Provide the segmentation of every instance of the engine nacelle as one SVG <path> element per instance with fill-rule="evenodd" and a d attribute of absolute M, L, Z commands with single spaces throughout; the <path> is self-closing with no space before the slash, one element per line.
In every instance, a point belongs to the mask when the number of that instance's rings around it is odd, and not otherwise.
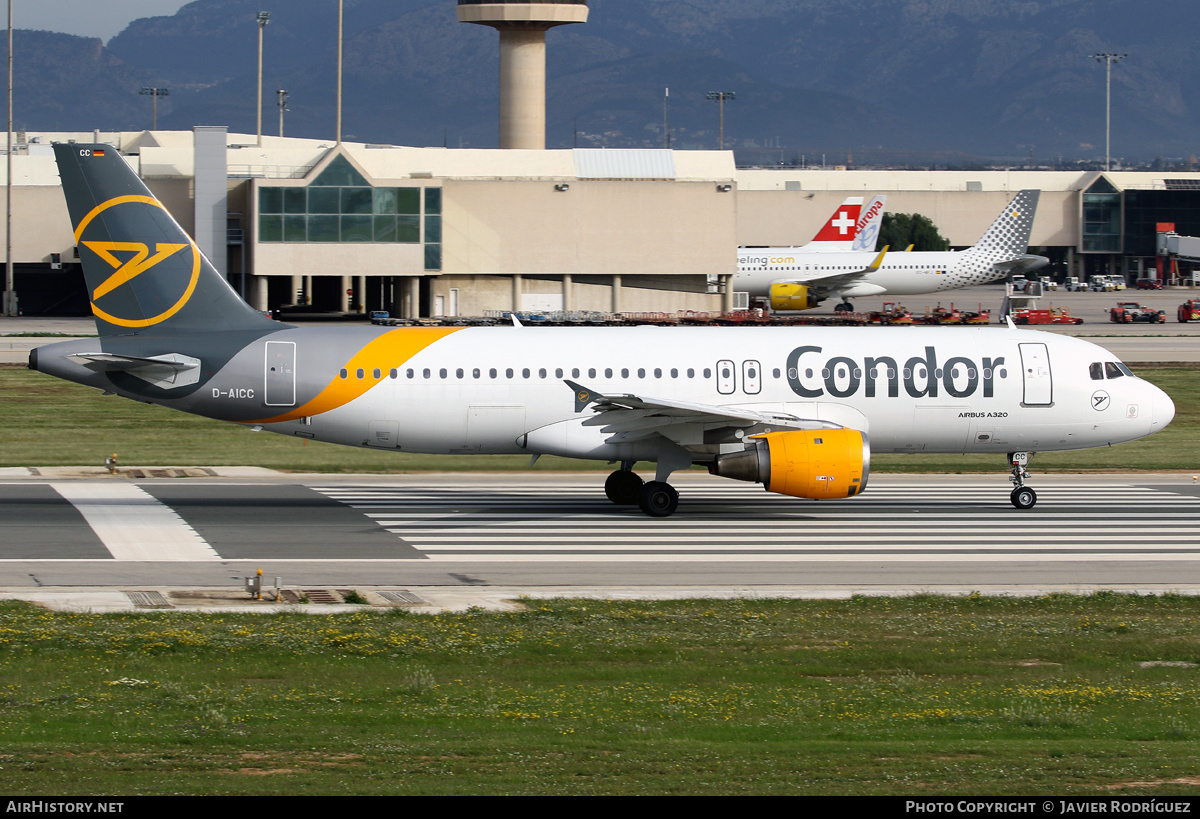
<path fill-rule="evenodd" d="M 782 282 L 769 285 L 770 308 L 775 311 L 795 311 L 816 308 L 819 304 L 819 300 L 808 285 Z"/>
<path fill-rule="evenodd" d="M 724 477 L 761 483 L 770 491 L 791 496 L 815 499 L 854 497 L 865 489 L 869 475 L 870 446 L 867 434 L 859 430 L 846 428 L 806 431 L 782 431 L 753 436 L 748 442 L 749 446 L 741 452 L 718 456 L 709 467 L 710 473 Z"/>

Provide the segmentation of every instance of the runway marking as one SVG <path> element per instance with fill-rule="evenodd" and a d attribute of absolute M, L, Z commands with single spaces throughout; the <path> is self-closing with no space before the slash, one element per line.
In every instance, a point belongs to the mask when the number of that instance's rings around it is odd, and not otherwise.
<path fill-rule="evenodd" d="M 945 484 L 911 483 L 873 488 L 869 497 L 817 503 L 773 495 L 745 486 L 688 486 L 681 491 L 680 512 L 668 519 L 648 518 L 635 507 L 613 507 L 594 483 L 508 484 L 503 487 L 473 483 L 439 487 L 333 486 L 312 488 L 357 510 L 434 561 L 574 562 L 583 561 L 649 562 L 654 561 L 759 562 L 782 561 L 910 562 L 933 559 L 968 562 L 1019 559 L 1023 561 L 1200 561 L 1200 546 L 1192 527 L 1200 517 L 1200 499 L 1133 485 L 1057 484 L 1046 489 L 1034 510 L 1017 511 L 1008 502 L 1006 485 L 996 480 L 954 485 L 953 496 L 945 496 Z"/>
<path fill-rule="evenodd" d="M 209 561 L 220 559 L 215 550 L 171 509 L 133 484 L 89 482 L 62 482 L 49 485 L 75 507 L 116 560 L 141 561 Z"/>

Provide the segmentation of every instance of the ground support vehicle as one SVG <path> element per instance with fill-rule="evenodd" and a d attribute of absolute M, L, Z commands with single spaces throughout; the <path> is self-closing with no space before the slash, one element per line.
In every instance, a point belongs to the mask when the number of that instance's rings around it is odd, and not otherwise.
<path fill-rule="evenodd" d="M 1081 318 L 1073 317 L 1067 308 L 1060 308 L 1052 307 L 1048 309 L 1031 308 L 1014 311 L 1012 315 L 1014 323 L 1019 325 L 1044 324 L 1081 324 L 1085 321 Z"/>
<path fill-rule="evenodd" d="M 1189 299 L 1179 306 L 1177 312 L 1177 322 L 1182 323 L 1193 321 L 1200 321 L 1200 299 Z"/>
<path fill-rule="evenodd" d="M 1116 307 L 1110 309 L 1110 321 L 1116 323 L 1133 323 L 1137 322 L 1154 323 L 1165 323 L 1165 312 L 1144 306 L 1134 302 L 1119 302 Z"/>
<path fill-rule="evenodd" d="M 1143 278 L 1137 280 L 1136 285 L 1137 289 L 1147 289 L 1162 290 L 1162 284 L 1157 278 Z"/>

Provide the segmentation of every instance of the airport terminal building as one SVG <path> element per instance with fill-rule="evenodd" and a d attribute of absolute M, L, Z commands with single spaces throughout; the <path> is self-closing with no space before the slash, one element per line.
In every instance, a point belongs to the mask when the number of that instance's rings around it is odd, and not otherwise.
<path fill-rule="evenodd" d="M 299 305 L 313 311 L 350 313 L 383 310 L 402 317 L 480 316 L 492 311 L 666 312 L 731 309 L 735 299 L 726 284 L 736 269 L 736 247 L 804 245 L 846 196 L 886 194 L 889 213 L 924 213 L 957 249 L 974 243 L 1018 189 L 1042 190 L 1030 247 L 1052 259 L 1051 276 L 1121 273 L 1134 280 L 1154 269 L 1157 225 L 1173 222 L 1179 234 L 1200 236 L 1200 173 L 1033 171 L 938 171 L 811 169 L 738 169 L 730 151 L 444 149 L 282 138 L 227 133 L 223 127 L 199 127 L 189 132 L 19 133 L 12 161 L 12 241 L 16 292 L 24 315 L 81 315 L 90 312 L 50 143 L 110 143 L 125 157 L 235 288 L 257 309 Z"/>

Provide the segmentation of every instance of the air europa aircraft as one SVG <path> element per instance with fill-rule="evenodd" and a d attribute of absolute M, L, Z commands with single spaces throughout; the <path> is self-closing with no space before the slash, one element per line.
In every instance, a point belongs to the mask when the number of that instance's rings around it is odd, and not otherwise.
<path fill-rule="evenodd" d="M 611 461 L 620 465 L 604 483 L 608 498 L 660 517 L 675 512 L 679 493 L 667 482 L 673 472 L 701 463 L 718 476 L 759 483 L 770 491 L 800 498 L 831 499 L 858 496 L 867 486 L 871 452 L 995 452 L 1012 466 L 1012 504 L 1025 509 L 1037 502 L 1025 468 L 1030 452 L 1103 446 L 1146 436 L 1168 425 L 1175 408 L 1167 394 L 1135 376 L 1108 351 L 1078 339 L 1014 328 L 747 328 L 297 327 L 270 321 L 241 300 L 111 145 L 54 145 L 100 339 L 63 341 L 31 351 L 30 368 L 118 395 L 290 436 L 360 447 L 423 453 L 529 453 Z M 657 464 L 653 481 L 645 481 L 632 470 L 639 460 Z"/>
<path fill-rule="evenodd" d="M 975 245 L 962 251 L 887 253 L 887 247 L 877 254 L 869 247 L 857 253 L 834 252 L 802 255 L 782 253 L 739 255 L 738 270 L 732 283 L 735 290 L 749 292 L 751 297 L 765 297 L 776 312 L 812 309 L 831 296 L 840 297 L 839 310 L 852 310 L 850 298 L 880 295 L 915 295 L 966 287 L 1034 270 L 1049 264 L 1047 258 L 1026 253 L 1040 191 L 1022 189 L 1005 208 Z"/>

